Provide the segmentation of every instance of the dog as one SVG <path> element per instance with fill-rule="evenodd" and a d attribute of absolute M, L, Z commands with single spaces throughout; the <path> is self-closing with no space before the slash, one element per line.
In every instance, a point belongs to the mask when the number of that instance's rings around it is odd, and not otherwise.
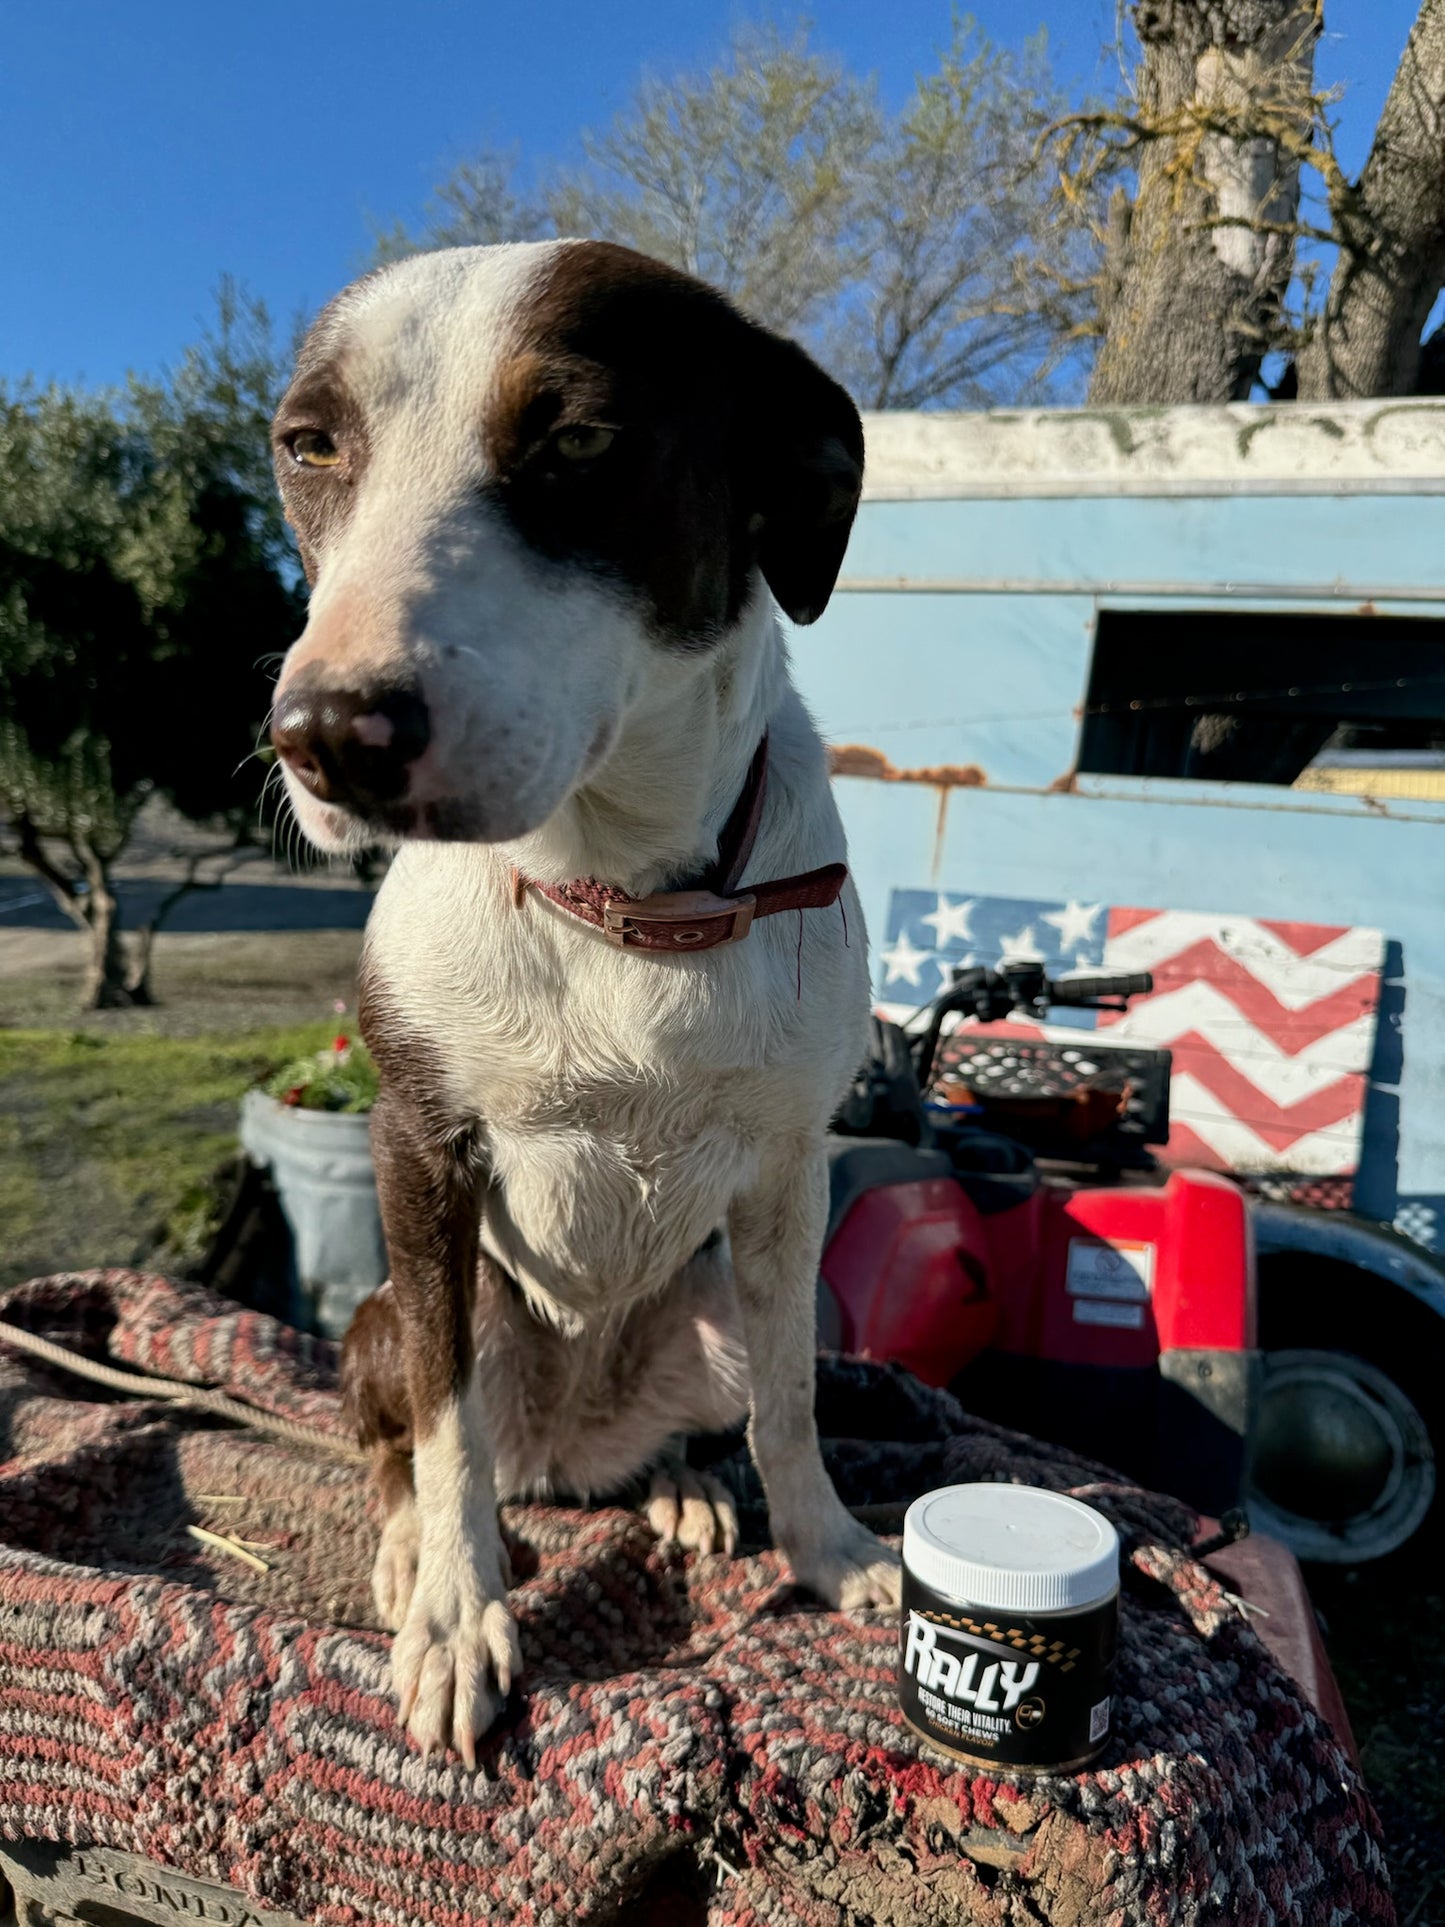
<path fill-rule="evenodd" d="M 898 1559 L 842 1506 L 823 1467 L 813 1416 L 815 1285 L 829 1197 L 824 1130 L 864 1053 L 868 1002 L 865 936 L 820 740 L 791 681 L 778 610 L 806 625 L 828 604 L 862 487 L 863 429 L 849 397 L 800 348 L 753 323 L 702 282 L 610 243 L 561 241 L 432 252 L 368 274 L 327 306 L 307 336 L 273 426 L 277 478 L 311 588 L 308 620 L 278 676 L 271 733 L 300 826 L 323 852 L 393 849 L 363 943 L 359 1024 L 381 1073 L 371 1132 L 391 1278 L 358 1315 L 344 1349 L 346 1397 L 373 1457 L 385 1518 L 373 1583 L 380 1617 L 391 1627 L 399 1716 L 422 1749 L 454 1747 L 470 1765 L 520 1666 L 498 1496 L 602 1494 L 651 1467 L 653 1524 L 696 1550 L 731 1550 L 736 1525 L 724 1496 L 674 1456 L 678 1436 L 748 1420 L 775 1538 L 797 1582 L 837 1609 L 898 1605 Z"/>

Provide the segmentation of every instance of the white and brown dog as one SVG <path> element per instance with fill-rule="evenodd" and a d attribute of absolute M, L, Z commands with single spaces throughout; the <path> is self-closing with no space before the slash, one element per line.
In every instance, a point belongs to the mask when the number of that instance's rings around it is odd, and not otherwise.
<path fill-rule="evenodd" d="M 837 1608 L 897 1603 L 897 1560 L 842 1507 L 823 1469 L 813 1419 L 815 1281 L 828 1199 L 824 1128 L 865 1049 L 865 943 L 821 743 L 791 683 L 774 601 L 802 624 L 819 616 L 833 588 L 862 484 L 862 429 L 849 397 L 803 354 L 688 277 L 609 244 L 561 242 L 435 252 L 367 276 L 336 299 L 313 327 L 275 421 L 276 471 L 312 587 L 309 623 L 282 667 L 272 731 L 302 828 L 331 853 L 385 839 L 396 851 L 367 929 L 361 1026 L 382 1073 L 372 1133 L 392 1276 L 352 1327 L 344 1376 L 388 1510 L 375 1581 L 403 1717 L 422 1746 L 453 1744 L 471 1761 L 519 1662 L 496 1506 L 499 1494 L 598 1494 L 655 1465 L 653 1522 L 694 1547 L 731 1547 L 727 1504 L 665 1458 L 675 1435 L 733 1424 L 745 1410 L 777 1540 L 799 1581 Z"/>

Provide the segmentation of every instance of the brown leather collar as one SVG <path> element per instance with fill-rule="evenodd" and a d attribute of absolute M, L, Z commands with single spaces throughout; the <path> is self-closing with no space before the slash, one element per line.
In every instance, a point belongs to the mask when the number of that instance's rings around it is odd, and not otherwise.
<path fill-rule="evenodd" d="M 517 897 L 529 887 L 579 919 L 600 930 L 617 947 L 659 953 L 698 952 L 743 940 L 755 919 L 784 911 L 826 907 L 837 901 L 848 875 L 846 864 L 834 863 L 804 874 L 737 888 L 754 846 L 766 794 L 768 739 L 765 734 L 751 763 L 745 783 L 720 836 L 717 856 L 694 884 L 636 900 L 617 887 L 586 878 L 554 886 L 515 876 Z"/>

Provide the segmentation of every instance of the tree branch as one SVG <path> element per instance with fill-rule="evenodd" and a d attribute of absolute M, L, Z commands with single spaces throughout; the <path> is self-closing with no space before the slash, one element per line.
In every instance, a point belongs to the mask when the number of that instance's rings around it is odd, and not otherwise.
<path fill-rule="evenodd" d="M 1358 187 L 1341 196 L 1337 213 L 1342 247 L 1323 312 L 1297 358 L 1300 398 L 1309 400 L 1408 393 L 1415 387 L 1423 325 L 1445 278 L 1445 0 L 1424 0 L 1388 95 Z"/>
<path fill-rule="evenodd" d="M 243 865 L 263 855 L 263 850 L 243 840 L 195 852 L 188 858 L 184 877 L 161 898 L 150 918 L 136 929 L 133 943 L 130 974 L 133 987 L 140 988 L 147 985 L 156 936 L 176 906 L 188 895 L 198 891 L 220 890 L 231 875 Z M 200 865 L 220 858 L 223 865 L 214 877 L 205 878 L 200 875 Z"/>
<path fill-rule="evenodd" d="M 45 853 L 41 836 L 29 814 L 22 814 L 15 819 L 19 856 L 40 878 L 50 891 L 60 909 L 82 930 L 87 927 L 87 920 L 75 894 L 75 878 L 66 875 Z"/>

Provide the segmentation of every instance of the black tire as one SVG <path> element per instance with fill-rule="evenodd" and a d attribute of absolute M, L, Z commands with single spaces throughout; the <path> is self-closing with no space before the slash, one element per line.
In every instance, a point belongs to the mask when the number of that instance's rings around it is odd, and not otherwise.
<path fill-rule="evenodd" d="M 1303 1561 L 1357 1566 L 1389 1555 L 1424 1534 L 1438 1535 L 1442 1518 L 1440 1463 L 1445 1451 L 1441 1382 L 1445 1374 L 1445 1325 L 1424 1302 L 1378 1276 L 1339 1261 L 1276 1251 L 1261 1260 L 1259 1288 L 1260 1340 L 1264 1361 L 1248 1499 L 1253 1523 L 1288 1544 Z"/>

